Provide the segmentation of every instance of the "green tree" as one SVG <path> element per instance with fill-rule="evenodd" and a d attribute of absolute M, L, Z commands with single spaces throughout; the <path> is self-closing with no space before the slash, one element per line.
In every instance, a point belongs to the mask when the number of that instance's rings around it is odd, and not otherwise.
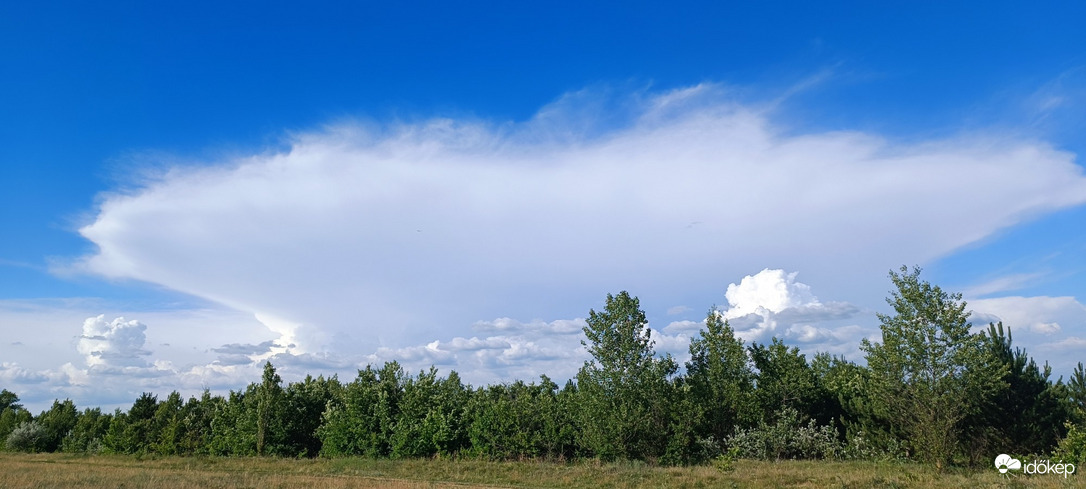
<path fill-rule="evenodd" d="M 59 450 L 63 440 L 77 424 L 79 414 L 74 403 L 69 398 L 63 401 L 55 400 L 50 409 L 41 413 L 35 420 L 44 428 L 44 436 L 41 447 L 41 451 L 54 452 Z"/>
<path fill-rule="evenodd" d="M 364 370 L 359 370 L 356 379 L 344 386 L 322 416 L 322 423 L 316 432 L 321 442 L 321 454 L 330 456 L 361 455 L 372 457 L 388 457 L 391 452 L 391 436 L 399 414 L 405 379 L 404 371 L 398 362 L 387 362 L 379 371 L 368 365 Z"/>
<path fill-rule="evenodd" d="M 984 340 L 992 360 L 1003 369 L 1005 387 L 997 392 L 984 404 L 965 419 L 964 425 L 970 447 L 969 451 L 975 464 L 988 463 L 988 453 L 1045 453 L 1053 448 L 1066 431 L 1064 424 L 1070 414 L 1067 405 L 1064 401 L 1066 389 L 1060 382 L 1054 383 L 1050 380 L 1051 368 L 1046 364 L 1042 369 L 1022 348 L 1013 348 L 1011 330 L 1000 324 L 989 324 Z"/>
<path fill-rule="evenodd" d="M 283 391 L 281 384 L 282 380 L 269 360 L 265 365 L 262 377 L 262 381 L 257 391 L 257 402 L 256 451 L 258 455 L 264 455 L 268 444 L 274 444 L 278 437 L 276 435 L 282 433 L 279 429 L 281 422 Z"/>
<path fill-rule="evenodd" d="M 19 402 L 19 397 L 14 393 L 5 389 L 0 392 L 0 448 L 2 448 L 8 437 L 15 429 L 19 425 L 31 421 L 32 417 L 31 413 L 25 409 Z"/>
<path fill-rule="evenodd" d="M 983 338 L 970 332 L 971 325 L 960 294 L 951 294 L 919 278 L 921 269 L 902 267 L 899 273 L 889 272 L 895 289 L 887 300 L 894 310 L 894 315 L 879 314 L 883 342 L 862 341 L 861 350 L 865 352 L 871 374 L 870 397 L 878 401 L 877 414 L 899 427 L 918 456 L 940 468 L 951 461 L 961 445 L 960 423 L 1003 387 L 1003 372 L 984 347 Z"/>
<path fill-rule="evenodd" d="M 283 443 L 281 453 L 285 455 L 315 457 L 321 452 L 321 441 L 317 433 L 324 412 L 329 403 L 338 399 L 342 386 L 336 377 L 326 379 L 322 376 L 315 378 L 307 375 L 303 381 L 290 383 L 285 392 L 285 414 L 283 418 Z"/>
<path fill-rule="evenodd" d="M 1086 369 L 1081 361 L 1077 366 L 1066 385 L 1067 391 L 1066 399 L 1073 423 L 1086 423 Z"/>
<path fill-rule="evenodd" d="M 19 395 L 5 389 L 0 390 L 0 412 L 10 408 L 13 409 L 21 409 L 23 405 L 19 404 Z"/>
<path fill-rule="evenodd" d="M 151 441 L 149 448 L 153 452 L 165 455 L 172 455 L 181 454 L 181 441 L 186 434 L 181 412 L 184 406 L 184 402 L 177 391 L 172 391 L 165 400 L 159 403 L 151 422 L 149 431 L 147 435 Z"/>
<path fill-rule="evenodd" d="M 158 408 L 158 400 L 156 395 L 145 391 L 136 400 L 127 413 L 123 413 L 118 410 L 113 416 L 108 431 L 101 441 L 106 452 L 128 454 L 143 453 L 152 450 L 151 446 L 154 441 L 153 428 L 154 418 Z"/>
<path fill-rule="evenodd" d="M 211 423 L 211 432 L 208 448 L 209 453 L 216 455 L 233 455 L 250 456 L 256 454 L 257 411 L 256 406 L 258 395 L 258 385 L 251 382 L 244 391 L 231 391 L 225 400 L 217 404 Z"/>
<path fill-rule="evenodd" d="M 76 423 L 68 435 L 63 439 L 61 448 L 62 452 L 80 452 L 97 453 L 101 448 L 101 441 L 108 431 L 113 416 L 108 413 L 103 414 L 99 407 L 87 408 L 79 415 Z"/>
<path fill-rule="evenodd" d="M 581 403 L 582 442 L 590 452 L 603 459 L 626 458 L 657 458 L 663 454 L 667 446 L 670 421 L 670 378 L 678 367 L 672 357 L 656 358 L 645 313 L 639 308 L 639 300 L 624 291 L 615 296 L 608 294 L 604 311 L 591 310 L 584 331 L 587 341 L 581 340 L 593 357 L 581 367 L 577 377 Z"/>
<path fill-rule="evenodd" d="M 682 410 L 688 413 L 697 408 L 703 411 L 697 423 L 697 432 L 710 438 L 717 451 L 721 450 L 723 441 L 737 428 L 751 425 L 756 418 L 754 402 L 754 374 L 742 340 L 736 337 L 731 327 L 714 308 L 707 315 L 705 329 L 691 341 L 689 348 L 691 359 L 686 365 L 686 383 L 689 387 L 690 408 Z"/>
<path fill-rule="evenodd" d="M 182 409 L 180 414 L 183 434 L 178 442 L 179 453 L 188 454 L 205 454 L 210 453 L 209 446 L 212 430 L 212 424 L 216 410 L 225 402 L 221 396 L 212 396 L 209 390 L 205 389 L 199 398 L 190 397 Z"/>
<path fill-rule="evenodd" d="M 767 422 L 774 422 L 779 413 L 786 408 L 794 409 L 805 423 L 810 418 L 815 418 L 821 424 L 828 423 L 828 419 L 821 419 L 824 410 L 825 398 L 829 394 L 822 389 L 813 370 L 797 347 L 788 347 L 780 339 L 773 337 L 769 345 L 754 343 L 749 349 L 752 363 L 757 371 L 755 375 L 756 390 L 754 395 L 758 408 L 758 417 Z"/>
<path fill-rule="evenodd" d="M 460 382 L 459 375 L 453 370 L 447 378 L 438 378 L 436 368 L 431 366 L 430 370 L 421 372 L 416 379 L 408 378 L 404 385 L 403 395 L 400 402 L 400 411 L 390 439 L 392 458 L 399 458 L 454 454 L 466 446 L 467 439 L 465 411 L 470 393 Z"/>

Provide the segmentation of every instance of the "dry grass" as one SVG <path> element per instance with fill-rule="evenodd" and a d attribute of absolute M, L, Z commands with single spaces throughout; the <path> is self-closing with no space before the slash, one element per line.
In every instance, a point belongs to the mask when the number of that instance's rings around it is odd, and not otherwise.
<path fill-rule="evenodd" d="M 476 488 L 483 487 L 674 488 L 746 487 L 757 488 L 984 488 L 1043 488 L 1086 487 L 1075 474 L 1066 479 L 1055 475 L 1003 477 L 994 471 L 954 471 L 938 474 L 928 467 L 910 464 L 798 461 L 778 462 L 738 461 L 734 471 L 723 473 L 710 466 L 688 467 L 658 467 L 637 463 L 598 464 L 589 462 L 566 464 L 539 462 L 490 462 L 475 460 L 373 460 L 356 458 L 305 460 L 258 458 L 174 457 L 141 460 L 131 457 L 0 453 L 0 488 L 295 488 Z"/>

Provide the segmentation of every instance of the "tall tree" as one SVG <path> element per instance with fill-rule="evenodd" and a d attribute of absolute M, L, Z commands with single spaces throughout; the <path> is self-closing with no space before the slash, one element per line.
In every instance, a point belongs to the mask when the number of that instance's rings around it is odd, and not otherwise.
<path fill-rule="evenodd" d="M 593 359 L 585 362 L 577 375 L 582 404 L 582 435 L 586 447 L 598 457 L 609 459 L 618 457 L 635 458 L 655 458 L 662 454 L 666 445 L 669 422 L 669 378 L 678 368 L 672 357 L 656 358 L 652 341 L 645 314 L 639 307 L 639 300 L 624 291 L 615 296 L 608 294 L 604 311 L 591 310 L 584 331 L 587 341 L 582 340 Z"/>
<path fill-rule="evenodd" d="M 988 453 L 1047 453 L 1066 432 L 1064 424 L 1069 415 L 1068 405 L 1064 400 L 1066 389 L 1060 382 L 1054 383 L 1050 380 L 1051 368 L 1046 364 L 1042 369 L 1023 349 L 1012 347 L 1012 333 L 1000 323 L 990 325 L 983 338 L 992 360 L 1003 367 L 1005 388 L 1001 389 L 986 404 L 965 419 L 970 446 L 969 454 L 974 455 L 974 463 L 988 463 Z"/>
<path fill-rule="evenodd" d="M 871 372 L 871 397 L 880 401 L 879 412 L 885 419 L 900 426 L 917 455 L 941 468 L 958 450 L 960 441 L 959 424 L 969 414 L 977 409 L 1003 387 L 1003 367 L 990 360 L 989 352 L 984 348 L 983 338 L 970 332 L 971 325 L 960 293 L 951 294 L 919 278 L 921 269 L 902 267 L 900 273 L 890 272 L 890 277 L 895 287 L 887 301 L 894 308 L 894 315 L 879 314 L 882 334 L 882 344 L 865 339 L 861 343 Z"/>
<path fill-rule="evenodd" d="M 698 430 L 703 436 L 708 435 L 718 447 L 739 425 L 744 427 L 753 423 L 755 418 L 754 399 L 754 375 L 742 339 L 737 338 L 729 325 L 714 307 L 707 315 L 705 329 L 691 341 L 689 348 L 691 360 L 686 363 L 686 381 L 690 388 L 689 395 L 694 404 L 704 410 Z"/>
<path fill-rule="evenodd" d="M 283 410 L 282 401 L 284 396 L 281 384 L 282 380 L 269 360 L 265 365 L 262 377 L 262 381 L 258 389 L 257 410 L 256 450 L 258 455 L 264 455 L 269 444 L 280 432 L 280 415 Z"/>

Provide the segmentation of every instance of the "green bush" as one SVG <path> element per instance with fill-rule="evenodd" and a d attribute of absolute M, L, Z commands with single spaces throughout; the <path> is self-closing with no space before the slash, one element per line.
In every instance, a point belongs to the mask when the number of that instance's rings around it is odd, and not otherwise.
<path fill-rule="evenodd" d="M 1068 423 L 1068 430 L 1067 434 L 1059 443 L 1055 452 L 1055 458 L 1059 459 L 1065 462 L 1073 463 L 1077 466 L 1086 464 L 1086 430 L 1079 426 Z"/>
<path fill-rule="evenodd" d="M 832 425 L 817 426 L 815 420 L 811 419 L 806 425 L 802 425 L 799 412 L 794 408 L 786 407 L 777 412 L 777 421 L 771 425 L 763 421 L 755 428 L 737 430 L 735 434 L 728 438 L 726 444 L 730 449 L 737 450 L 740 457 L 768 460 L 838 458 L 843 451 L 835 429 Z"/>

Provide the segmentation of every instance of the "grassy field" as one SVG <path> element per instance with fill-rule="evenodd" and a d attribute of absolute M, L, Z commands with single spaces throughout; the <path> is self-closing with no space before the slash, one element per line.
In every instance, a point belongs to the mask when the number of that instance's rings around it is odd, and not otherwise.
<path fill-rule="evenodd" d="M 787 461 L 783 462 L 737 461 L 734 471 L 724 473 L 711 466 L 678 468 L 653 466 L 637 463 L 597 464 L 588 462 L 567 464 L 535 462 L 489 462 L 473 460 L 410 460 L 328 459 L 306 460 L 255 458 L 174 457 L 139 460 L 133 457 L 0 453 L 0 487 L 7 488 L 296 488 L 471 488 L 494 487 L 655 488 L 747 487 L 756 488 L 861 488 L 882 487 L 905 488 L 1027 488 L 1086 487 L 1075 474 L 1066 479 L 1055 475 L 1003 477 L 995 471 L 949 471 L 939 475 L 928 467 L 910 464 L 852 462 Z"/>

